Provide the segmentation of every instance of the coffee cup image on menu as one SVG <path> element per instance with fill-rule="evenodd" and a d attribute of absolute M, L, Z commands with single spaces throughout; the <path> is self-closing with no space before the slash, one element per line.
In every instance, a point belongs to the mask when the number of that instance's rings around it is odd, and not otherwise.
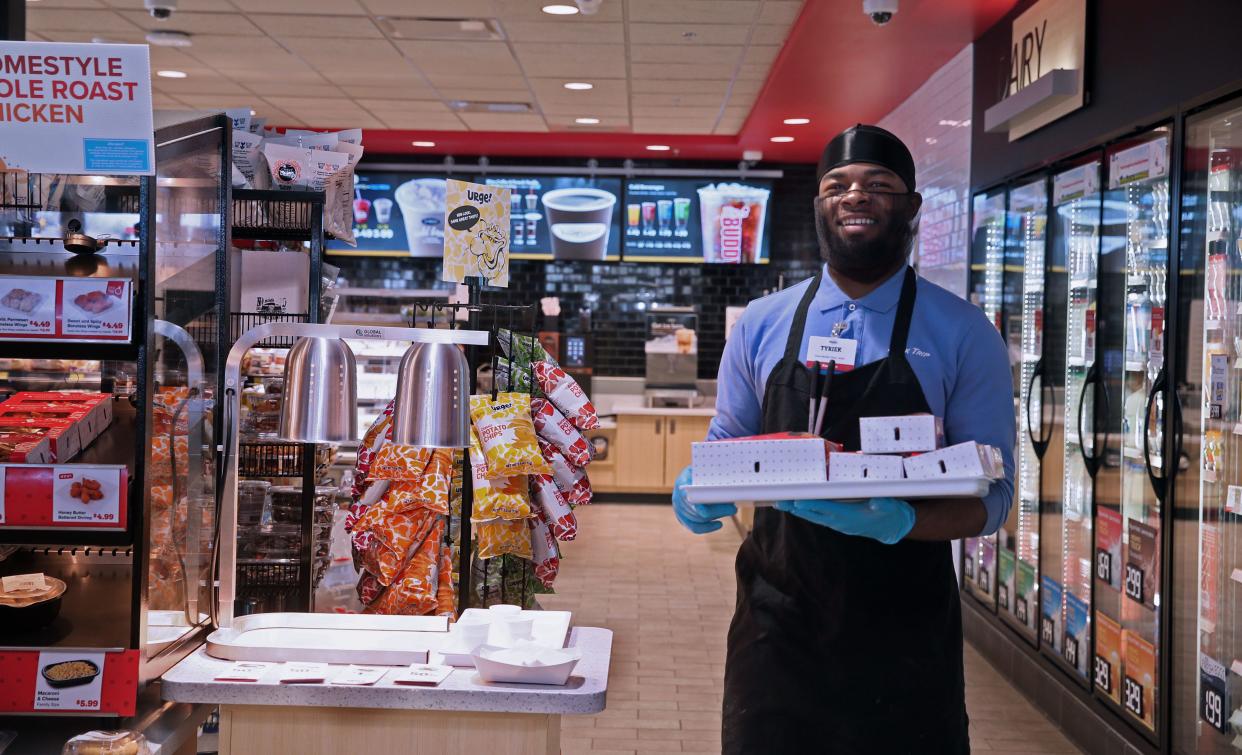
<path fill-rule="evenodd" d="M 542 202 L 547 215 L 553 258 L 558 259 L 573 259 L 602 260 L 606 258 L 616 198 L 611 192 L 592 187 L 573 187 L 553 190 L 542 195 Z"/>
<path fill-rule="evenodd" d="M 409 252 L 412 257 L 442 257 L 444 247 L 444 220 L 447 185 L 446 179 L 434 178 L 416 178 L 397 186 L 393 196 L 403 218 Z"/>

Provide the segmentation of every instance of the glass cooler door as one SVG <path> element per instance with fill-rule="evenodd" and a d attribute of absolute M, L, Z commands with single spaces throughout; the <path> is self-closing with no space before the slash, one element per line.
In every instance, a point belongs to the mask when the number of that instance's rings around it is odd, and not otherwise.
<path fill-rule="evenodd" d="M 1005 277 L 1005 190 L 999 189 L 988 193 L 976 195 L 973 200 L 972 271 L 972 298 L 984 311 L 990 321 L 1005 335 L 1004 319 Z M 966 591 L 995 611 L 996 605 L 997 536 L 966 538 L 963 547 L 963 580 Z"/>
<path fill-rule="evenodd" d="M 1049 455 L 1042 469 L 1041 546 L 1040 643 L 1044 651 L 1069 665 L 1085 682 L 1087 676 L 1093 544 L 1091 515 L 1094 491 L 1094 475 L 1100 452 L 1094 420 L 1096 385 L 1099 381 L 1096 359 L 1101 200 L 1099 179 L 1101 163 L 1096 160 L 1053 176 L 1053 225 L 1050 243 L 1051 277 L 1059 285 L 1048 287 L 1048 310 L 1059 309 L 1065 320 L 1049 324 L 1049 346 L 1065 355 L 1062 371 L 1047 370 L 1052 403 L 1063 408 L 1058 412 L 1061 425 L 1052 429 Z"/>
<path fill-rule="evenodd" d="M 1037 578 L 1039 567 L 1039 526 L 1040 460 L 1047 448 L 1043 415 L 1043 363 L 1046 225 L 1047 221 L 1047 180 L 1043 178 L 1012 188 L 1009 199 L 1007 249 L 1010 258 L 1007 265 L 1017 289 L 1012 306 L 1005 306 L 1011 329 L 1007 339 L 1014 369 L 1014 387 L 1018 392 L 1016 408 L 1018 429 L 1015 497 L 1008 519 L 999 532 L 998 603 L 1001 614 L 1034 643 L 1037 635 Z"/>
<path fill-rule="evenodd" d="M 1183 182 L 1177 341 L 1177 400 L 1172 419 L 1176 432 L 1179 465 L 1174 488 L 1174 575 L 1178 586 L 1168 594 L 1173 598 L 1173 739 L 1177 752 L 1214 754 L 1242 751 L 1242 576 L 1242 258 L 1239 247 L 1242 216 L 1242 103 L 1236 100 L 1187 120 L 1185 167 Z"/>

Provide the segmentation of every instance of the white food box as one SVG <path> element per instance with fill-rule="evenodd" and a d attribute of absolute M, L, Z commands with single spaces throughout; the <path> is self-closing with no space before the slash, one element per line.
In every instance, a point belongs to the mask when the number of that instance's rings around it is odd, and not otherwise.
<path fill-rule="evenodd" d="M 904 467 L 906 477 L 910 479 L 925 479 L 982 477 L 997 478 L 1003 474 L 1003 467 L 998 450 L 990 446 L 979 444 L 974 441 L 969 441 L 941 449 L 905 458 Z"/>
<path fill-rule="evenodd" d="M 917 415 L 859 418 L 861 450 L 865 453 L 909 453 L 933 451 L 944 446 L 943 424 L 941 418 L 928 414 Z"/>
<path fill-rule="evenodd" d="M 792 433 L 777 433 L 766 435 L 692 443 L 693 485 L 736 485 L 773 483 L 822 482 L 827 481 L 827 452 L 837 445 L 808 434 Z"/>
<path fill-rule="evenodd" d="M 241 285 L 240 304 L 242 312 L 280 312 L 292 314 L 306 314 L 309 291 L 309 256 L 301 252 L 248 251 L 241 252 Z"/>
<path fill-rule="evenodd" d="M 829 480 L 833 482 L 848 481 L 896 480 L 903 479 L 903 457 L 856 453 L 830 453 L 828 465 Z"/>

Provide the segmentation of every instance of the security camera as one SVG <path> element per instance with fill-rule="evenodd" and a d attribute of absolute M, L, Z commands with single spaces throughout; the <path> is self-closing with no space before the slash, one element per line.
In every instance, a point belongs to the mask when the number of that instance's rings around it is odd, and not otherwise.
<path fill-rule="evenodd" d="M 161 21 L 170 18 L 172 14 L 177 8 L 178 0 L 144 0 L 144 6 L 151 16 L 156 19 Z"/>
<path fill-rule="evenodd" d="M 873 23 L 879 26 L 883 26 L 888 24 L 898 12 L 898 4 L 899 0 L 863 0 L 863 12 L 871 19 Z"/>
<path fill-rule="evenodd" d="M 592 15 L 597 13 L 602 4 L 603 0 L 575 0 L 577 6 L 580 12 L 584 15 Z"/>

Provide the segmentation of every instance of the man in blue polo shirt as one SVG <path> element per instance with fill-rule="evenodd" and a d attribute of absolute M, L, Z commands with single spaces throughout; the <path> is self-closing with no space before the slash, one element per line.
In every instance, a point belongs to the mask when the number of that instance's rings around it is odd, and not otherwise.
<path fill-rule="evenodd" d="M 737 556 L 737 608 L 729 631 L 723 714 L 723 752 L 966 753 L 969 749 L 963 682 L 961 618 L 950 540 L 995 532 L 1006 517 L 1012 499 L 1015 433 L 1012 380 L 1005 344 L 979 309 L 916 275 L 907 263 L 920 205 L 913 160 L 906 146 L 888 131 L 859 124 L 829 142 L 819 162 L 815 220 L 824 267 L 813 279 L 751 303 L 734 329 L 720 364 L 716 415 L 709 430 L 710 440 L 808 428 L 808 408 L 817 384 L 816 354 L 845 354 L 830 384 L 823 435 L 853 451 L 859 448 L 858 417 L 928 413 L 943 418 L 946 442 L 976 441 L 1002 449 L 1005 473 L 982 498 L 907 501 L 885 498 L 861 502 L 795 501 L 757 510 L 754 525 Z M 692 505 L 680 490 L 692 477 L 686 469 L 672 496 L 677 519 L 692 532 L 711 532 L 736 510 L 732 504 Z"/>

